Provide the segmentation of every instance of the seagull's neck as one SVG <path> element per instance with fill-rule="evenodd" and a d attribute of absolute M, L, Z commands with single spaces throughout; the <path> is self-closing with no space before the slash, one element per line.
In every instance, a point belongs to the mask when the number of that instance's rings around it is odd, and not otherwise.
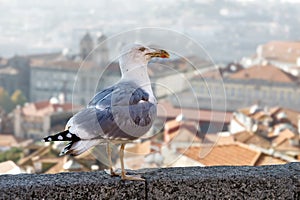
<path fill-rule="evenodd" d="M 148 73 L 147 68 L 147 64 L 143 64 L 145 65 L 133 66 L 131 66 L 127 68 L 122 68 L 123 70 L 121 71 L 122 75 L 121 81 L 130 81 L 135 83 L 139 87 L 149 94 L 149 101 L 153 102 L 151 103 L 156 103 L 156 99 L 154 95 L 152 90 L 151 83 Z"/>

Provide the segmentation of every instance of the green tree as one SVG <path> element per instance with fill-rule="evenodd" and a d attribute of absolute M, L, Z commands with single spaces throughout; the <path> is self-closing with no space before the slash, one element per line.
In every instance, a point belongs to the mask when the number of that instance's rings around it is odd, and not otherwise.
<path fill-rule="evenodd" d="M 17 90 L 12 94 L 11 99 L 12 103 L 13 102 L 15 106 L 19 105 L 23 106 L 24 104 L 27 100 L 26 98 L 21 91 L 22 90 Z"/>
<path fill-rule="evenodd" d="M 4 88 L 0 87 L 0 107 L 1 107 L 7 112 L 11 112 L 15 106 L 14 107 L 14 103 L 11 100 L 9 96 L 7 91 Z"/>
<path fill-rule="evenodd" d="M 22 154 L 22 149 L 14 147 L 6 151 L 2 152 L 0 152 L 0 162 L 3 162 L 8 160 L 12 160 L 12 161 L 16 162 L 21 158 Z"/>

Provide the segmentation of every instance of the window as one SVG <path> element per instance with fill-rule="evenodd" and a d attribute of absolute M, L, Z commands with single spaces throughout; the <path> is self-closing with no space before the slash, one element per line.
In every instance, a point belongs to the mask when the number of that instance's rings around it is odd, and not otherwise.
<path fill-rule="evenodd" d="M 282 102 L 283 101 L 285 100 L 285 91 L 284 90 L 280 90 L 279 94 L 279 98 Z"/>

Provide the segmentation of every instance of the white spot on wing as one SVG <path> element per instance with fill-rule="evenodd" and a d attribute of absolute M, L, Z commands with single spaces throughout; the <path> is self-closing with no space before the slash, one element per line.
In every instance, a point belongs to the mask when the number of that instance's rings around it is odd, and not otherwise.
<path fill-rule="evenodd" d="M 72 136 L 69 132 L 66 136 L 66 137 L 71 138 Z"/>
<path fill-rule="evenodd" d="M 50 137 L 46 140 L 51 141 L 52 141 L 51 137 Z"/>
<path fill-rule="evenodd" d="M 63 138 L 60 134 L 58 137 L 58 140 L 63 140 Z"/>

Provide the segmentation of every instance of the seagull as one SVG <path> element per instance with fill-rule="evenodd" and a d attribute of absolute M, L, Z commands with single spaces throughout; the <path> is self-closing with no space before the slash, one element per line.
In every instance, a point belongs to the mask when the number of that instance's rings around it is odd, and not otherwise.
<path fill-rule="evenodd" d="M 61 152 L 60 155 L 64 155 L 68 154 L 72 156 L 76 156 L 99 144 L 107 144 L 106 148 L 108 156 L 110 173 L 111 176 L 120 176 L 124 180 L 145 180 L 140 177 L 127 175 L 124 166 L 124 152 L 125 144 L 132 142 L 145 134 L 151 127 L 156 117 L 157 101 L 153 93 L 149 76 L 147 70 L 148 63 L 151 59 L 156 57 L 163 58 L 169 58 L 169 54 L 164 50 L 151 48 L 138 44 L 126 45 L 121 51 L 119 59 L 119 64 L 121 72 L 121 79 L 115 84 L 99 92 L 94 96 L 85 109 L 82 110 L 69 119 L 66 125 L 67 129 L 54 135 L 48 136 L 43 139 L 44 142 L 59 141 L 70 141 Z M 121 165 L 121 173 L 119 174 L 113 170 L 111 158 L 111 144 L 120 144 L 120 149 L 119 153 Z"/>

